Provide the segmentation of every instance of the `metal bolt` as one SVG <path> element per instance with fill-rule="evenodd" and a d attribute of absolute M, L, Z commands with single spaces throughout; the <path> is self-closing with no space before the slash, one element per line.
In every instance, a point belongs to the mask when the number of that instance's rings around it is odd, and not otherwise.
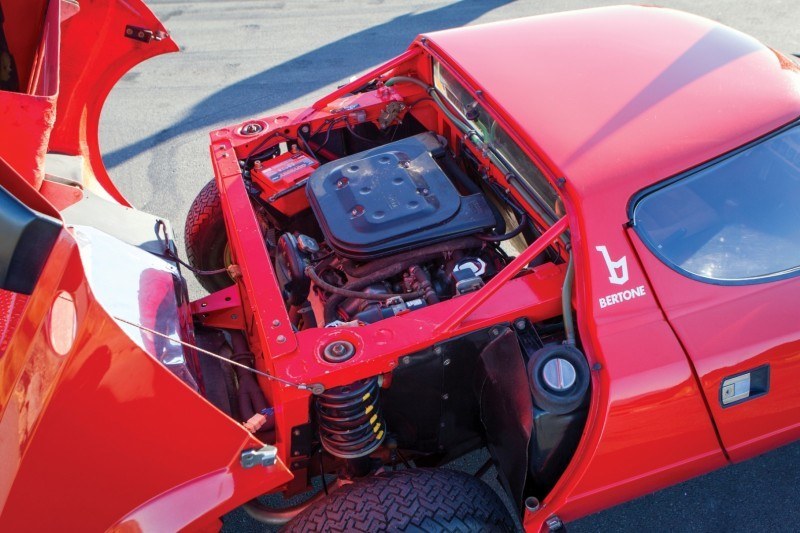
<path fill-rule="evenodd" d="M 443 365 L 446 366 L 448 366 L 450 363 L 451 362 L 450 359 L 446 359 L 443 361 Z"/>
<path fill-rule="evenodd" d="M 253 122 L 244 125 L 241 129 L 241 133 L 244 135 L 253 135 L 260 132 L 264 128 L 260 124 Z"/>
<path fill-rule="evenodd" d="M 524 319 L 518 319 L 514 324 L 517 330 L 524 330 L 526 326 L 526 320 Z"/>
<path fill-rule="evenodd" d="M 207 307 L 208 304 L 206 302 L 202 302 L 204 303 L 201 303 L 201 307 Z"/>
<path fill-rule="evenodd" d="M 548 518 L 545 523 L 548 528 L 551 532 L 562 531 L 564 526 L 562 521 L 559 517 L 554 515 Z"/>
<path fill-rule="evenodd" d="M 443 400 L 448 400 L 449 398 L 449 394 L 445 393 L 441 395 Z"/>
<path fill-rule="evenodd" d="M 444 422 L 440 422 L 440 426 L 441 428 L 445 428 L 446 427 L 446 423 Z"/>
<path fill-rule="evenodd" d="M 236 320 L 238 319 L 238 315 L 236 314 L 231 314 L 231 318 L 232 320 Z"/>
<path fill-rule="evenodd" d="M 293 451 L 292 454 L 294 456 L 298 456 L 300 455 L 299 451 Z"/>
<path fill-rule="evenodd" d="M 281 323 L 278 319 L 274 319 L 272 323 L 273 327 L 278 327 L 282 324 Z"/>
<path fill-rule="evenodd" d="M 433 350 L 434 354 L 439 355 L 442 353 L 442 348 L 439 346 L 435 346 Z"/>
<path fill-rule="evenodd" d="M 402 358 L 402 363 L 408 365 L 406 364 L 410 364 L 411 360 L 410 356 L 406 356 Z"/>
<path fill-rule="evenodd" d="M 294 431 L 293 429 L 293 434 L 294 436 L 298 436 L 300 435 L 300 431 L 299 429 L 295 429 Z"/>
<path fill-rule="evenodd" d="M 276 341 L 279 343 L 283 343 L 286 341 L 286 337 L 283 335 L 279 335 L 278 337 L 277 335 Z"/>
<path fill-rule="evenodd" d="M 495 327 L 490 330 L 490 334 L 495 337 L 499 335 L 500 333 L 500 329 Z"/>
<path fill-rule="evenodd" d="M 355 355 L 355 347 L 351 342 L 340 340 L 329 343 L 324 349 L 322 356 L 326 361 L 333 363 L 339 363 L 347 360 L 351 358 Z"/>

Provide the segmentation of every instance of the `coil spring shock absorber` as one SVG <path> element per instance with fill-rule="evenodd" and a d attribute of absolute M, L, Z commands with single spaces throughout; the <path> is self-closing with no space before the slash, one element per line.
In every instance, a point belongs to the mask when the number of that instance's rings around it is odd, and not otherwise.
<path fill-rule="evenodd" d="M 348 385 L 330 389 L 318 396 L 316 402 L 321 442 L 326 451 L 335 456 L 346 459 L 354 459 L 368 455 L 380 446 L 385 436 L 385 425 L 380 410 L 378 377 L 371 377 Z"/>

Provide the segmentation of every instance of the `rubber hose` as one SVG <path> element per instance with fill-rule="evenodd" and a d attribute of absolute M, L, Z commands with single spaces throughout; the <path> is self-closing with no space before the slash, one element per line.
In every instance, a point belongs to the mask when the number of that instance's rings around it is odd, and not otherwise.
<path fill-rule="evenodd" d="M 394 263 L 374 272 L 367 276 L 352 281 L 346 284 L 344 288 L 349 290 L 358 291 L 363 289 L 374 283 L 380 282 L 386 279 L 399 274 L 414 265 L 417 260 L 416 258 L 406 259 L 401 262 Z M 334 293 L 325 304 L 325 309 L 324 314 L 326 324 L 339 319 L 336 311 L 337 307 L 344 301 L 345 297 Z"/>
<path fill-rule="evenodd" d="M 575 345 L 575 339 L 574 326 L 571 301 L 572 297 L 572 289 L 574 274 L 573 254 L 571 252 L 567 265 L 567 270 L 565 275 L 564 284 L 562 288 L 562 311 L 567 345 Z"/>
<path fill-rule="evenodd" d="M 499 242 L 507 240 L 512 238 L 516 236 L 523 231 L 526 226 L 528 222 L 528 218 L 527 214 L 523 214 L 519 222 L 519 225 L 513 230 L 507 233 L 500 235 L 477 235 L 477 238 L 483 241 L 494 242 Z"/>
<path fill-rule="evenodd" d="M 238 381 L 238 396 L 240 415 L 244 421 L 268 407 L 266 400 L 254 374 L 237 366 L 233 366 Z M 228 330 L 234 355 L 230 358 L 249 367 L 254 368 L 254 357 L 242 332 L 237 330 Z M 274 420 L 271 427 L 264 427 L 265 430 L 274 428 Z"/>
<path fill-rule="evenodd" d="M 349 277 L 360 278 L 371 275 L 375 272 L 399 263 L 408 264 L 409 268 L 414 263 L 421 263 L 435 258 L 443 253 L 466 249 L 483 247 L 483 242 L 472 236 L 462 238 L 426 246 L 421 248 L 374 260 L 359 266 L 354 265 L 352 261 L 345 261 L 342 265 L 345 272 Z"/>
<path fill-rule="evenodd" d="M 313 267 L 309 266 L 304 270 L 314 283 L 329 292 L 347 298 L 357 298 L 376 301 L 383 301 L 391 298 L 414 299 L 422 297 L 424 293 L 420 291 L 399 294 L 389 293 L 372 293 L 335 286 L 323 280 L 316 272 Z"/>
<path fill-rule="evenodd" d="M 397 83 L 405 82 L 415 84 L 425 89 L 426 91 L 433 99 L 445 114 L 463 133 L 468 134 L 472 132 L 472 128 L 457 117 L 450 111 L 441 99 L 436 88 L 427 84 L 419 79 L 406 76 L 397 76 L 391 78 L 385 82 L 385 86 L 391 86 Z"/>

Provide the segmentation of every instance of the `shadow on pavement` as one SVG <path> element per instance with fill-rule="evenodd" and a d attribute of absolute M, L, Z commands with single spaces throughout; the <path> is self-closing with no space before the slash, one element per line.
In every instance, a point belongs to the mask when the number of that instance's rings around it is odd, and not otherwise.
<path fill-rule="evenodd" d="M 233 122 L 242 117 L 255 116 L 267 110 L 281 105 L 387 60 L 403 51 L 418 34 L 465 25 L 492 10 L 510 2 L 510 0 L 489 0 L 480 2 L 463 1 L 418 14 L 405 14 L 379 25 L 365 29 L 313 50 L 226 87 L 210 95 L 190 110 L 185 120 L 133 143 L 105 154 L 103 158 L 106 168 L 111 169 L 127 161 L 140 153 L 188 132 L 207 128 L 212 124 Z"/>

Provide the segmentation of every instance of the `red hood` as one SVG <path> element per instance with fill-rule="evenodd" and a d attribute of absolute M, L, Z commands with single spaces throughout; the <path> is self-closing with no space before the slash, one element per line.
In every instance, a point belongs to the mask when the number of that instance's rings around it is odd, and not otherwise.
<path fill-rule="evenodd" d="M 129 205 L 110 180 L 102 162 L 98 141 L 98 126 L 103 103 L 115 83 L 132 67 L 150 57 L 178 50 L 162 24 L 140 0 L 117 0 L 80 2 L 80 8 L 75 0 L 30 0 L 25 2 L 3 2 L 3 33 L 13 62 L 18 91 L 8 84 L 0 92 L 0 113 L 4 118 L 4 126 L 0 131 L 0 156 L 38 189 L 44 176 L 44 154 L 50 152 L 84 157 L 84 186 L 94 189 L 98 185 L 117 201 Z"/>

